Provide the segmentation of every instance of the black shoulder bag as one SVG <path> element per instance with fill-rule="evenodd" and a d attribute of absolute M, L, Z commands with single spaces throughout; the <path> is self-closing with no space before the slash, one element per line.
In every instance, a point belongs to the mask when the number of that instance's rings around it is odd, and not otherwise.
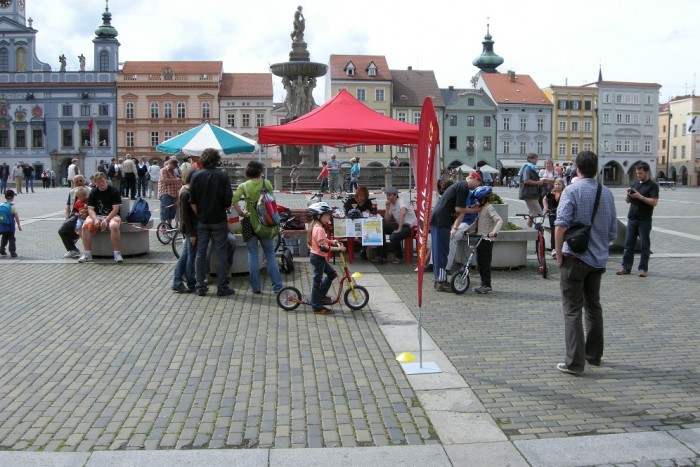
<path fill-rule="evenodd" d="M 602 188 L 599 182 L 598 184 L 595 202 L 591 218 L 590 225 L 588 225 L 577 223 L 568 228 L 565 233 L 565 240 L 571 251 L 578 254 L 582 254 L 587 251 L 590 239 L 590 231 L 592 227 L 594 219 L 598 209 Z"/>

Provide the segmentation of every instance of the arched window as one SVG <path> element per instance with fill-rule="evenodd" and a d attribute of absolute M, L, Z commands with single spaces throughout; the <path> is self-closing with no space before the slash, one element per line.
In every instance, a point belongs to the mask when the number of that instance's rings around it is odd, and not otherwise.
<path fill-rule="evenodd" d="M 126 119 L 133 119 L 134 117 L 134 103 L 132 102 L 127 102 L 126 105 Z"/>
<path fill-rule="evenodd" d="M 16 51 L 16 71 L 19 72 L 25 72 L 26 70 L 25 58 L 26 56 L 26 49 L 22 47 L 19 47 Z"/>
<path fill-rule="evenodd" d="M 209 119 L 210 117 L 210 103 L 208 102 L 203 102 L 202 105 L 202 118 L 205 119 Z"/>
<path fill-rule="evenodd" d="M 159 104 L 156 102 L 152 102 L 150 108 L 150 118 L 155 119 L 159 118 Z"/>
<path fill-rule="evenodd" d="M 109 52 L 104 50 L 100 52 L 99 61 L 99 71 L 104 71 L 102 72 L 110 71 L 110 61 Z"/>
<path fill-rule="evenodd" d="M 165 103 L 164 104 L 164 118 L 167 119 L 172 119 L 172 103 L 168 102 L 167 102 Z"/>
<path fill-rule="evenodd" d="M 0 72 L 9 72 L 9 58 L 8 49 L 6 48 L 0 48 Z"/>
<path fill-rule="evenodd" d="M 179 119 L 183 119 L 185 118 L 186 110 L 185 103 L 180 101 L 177 105 L 177 118 Z"/>

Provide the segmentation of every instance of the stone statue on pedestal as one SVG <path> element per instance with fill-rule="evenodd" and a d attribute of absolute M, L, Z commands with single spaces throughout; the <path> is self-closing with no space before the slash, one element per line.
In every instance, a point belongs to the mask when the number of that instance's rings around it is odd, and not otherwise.
<path fill-rule="evenodd" d="M 65 72 L 66 70 L 66 58 L 64 54 L 59 55 L 60 69 L 59 71 Z"/>
<path fill-rule="evenodd" d="M 297 10 L 294 15 L 294 21 L 293 23 L 294 29 L 290 35 L 293 42 L 304 42 L 305 19 L 302 12 L 302 6 L 298 6 Z"/>

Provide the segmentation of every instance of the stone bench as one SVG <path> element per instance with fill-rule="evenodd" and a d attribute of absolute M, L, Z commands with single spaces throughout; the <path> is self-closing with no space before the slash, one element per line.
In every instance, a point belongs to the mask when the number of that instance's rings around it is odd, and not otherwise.
<path fill-rule="evenodd" d="M 149 252 L 150 248 L 150 229 L 154 226 L 153 216 L 146 225 L 137 224 L 133 226 L 126 222 L 126 217 L 130 209 L 131 198 L 122 198 L 122 203 L 120 209 L 120 215 L 122 222 L 120 229 L 121 235 L 121 252 L 123 256 L 131 256 L 145 254 Z M 109 231 L 105 230 L 92 235 L 92 254 L 96 257 L 112 257 L 114 250 L 110 238 Z"/>

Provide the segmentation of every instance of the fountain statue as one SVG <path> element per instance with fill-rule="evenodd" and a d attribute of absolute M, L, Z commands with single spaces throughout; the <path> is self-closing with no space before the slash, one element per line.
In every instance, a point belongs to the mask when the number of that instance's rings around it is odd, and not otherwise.
<path fill-rule="evenodd" d="M 284 102 L 287 111 L 286 120 L 291 121 L 311 111 L 316 105 L 313 95 L 313 91 L 316 86 L 317 78 L 325 75 L 327 71 L 327 65 L 310 61 L 310 55 L 307 48 L 307 44 L 304 40 L 305 18 L 302 12 L 303 8 L 299 6 L 294 15 L 293 30 L 290 35 L 292 42 L 292 49 L 289 55 L 289 61 L 271 65 L 270 69 L 273 74 L 281 78 L 286 94 Z M 296 164 L 303 164 L 313 166 L 318 165 L 318 146 L 296 146 L 286 145 L 282 148 L 282 166 L 289 166 Z"/>

